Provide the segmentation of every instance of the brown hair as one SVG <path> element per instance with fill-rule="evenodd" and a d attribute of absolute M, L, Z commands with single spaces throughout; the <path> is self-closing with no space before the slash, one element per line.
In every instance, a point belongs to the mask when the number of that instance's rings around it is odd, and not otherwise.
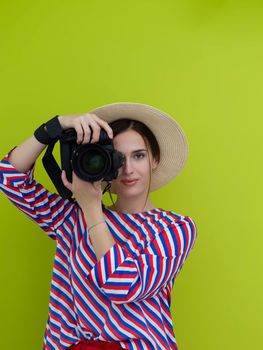
<path fill-rule="evenodd" d="M 109 124 L 113 131 L 113 137 L 114 137 L 123 132 L 131 129 L 137 132 L 141 135 L 145 142 L 150 148 L 153 157 L 158 163 L 160 160 L 160 149 L 157 141 L 154 135 L 150 129 L 143 123 L 139 121 L 131 119 L 119 119 L 115 121 L 114 121 Z"/>

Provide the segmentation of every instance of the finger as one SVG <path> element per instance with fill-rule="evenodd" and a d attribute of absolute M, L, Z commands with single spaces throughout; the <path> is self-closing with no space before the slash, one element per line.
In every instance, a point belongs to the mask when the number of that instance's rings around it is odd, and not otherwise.
<path fill-rule="evenodd" d="M 85 144 L 89 143 L 91 139 L 92 135 L 92 130 L 89 124 L 86 120 L 83 120 L 82 124 L 83 132 L 83 138 L 82 143 Z"/>
<path fill-rule="evenodd" d="M 92 115 L 94 119 L 100 126 L 102 128 L 106 131 L 109 137 L 109 138 L 113 138 L 113 131 L 107 122 L 100 118 L 95 114 L 92 114 Z"/>
<path fill-rule="evenodd" d="M 92 124 L 96 122 L 93 121 L 93 117 L 89 114 L 87 115 L 82 115 L 79 120 L 80 123 L 82 127 L 83 133 L 83 137 L 81 142 L 84 143 L 82 144 L 88 143 L 91 141 L 92 135 L 93 129 L 92 131 L 91 125 L 94 125 Z"/>
<path fill-rule="evenodd" d="M 91 143 L 95 143 L 99 141 L 100 134 L 101 128 L 96 121 L 92 120 L 91 120 L 87 123 L 89 123 L 89 127 L 91 128 L 92 132 L 92 136 L 90 140 L 88 141 Z"/>
<path fill-rule="evenodd" d="M 83 140 L 84 135 L 84 131 L 81 123 L 79 122 L 75 125 L 75 129 L 77 134 L 77 143 L 80 144 Z"/>
<path fill-rule="evenodd" d="M 92 120 L 90 119 L 83 118 L 82 121 L 82 127 L 84 132 L 83 137 L 82 143 L 85 144 L 90 143 L 92 136 L 93 131 L 90 125 L 92 122 Z"/>
<path fill-rule="evenodd" d="M 72 190 L 72 183 L 70 183 L 67 179 L 65 170 L 62 170 L 61 177 L 63 183 L 65 187 L 69 189 L 71 192 Z"/>

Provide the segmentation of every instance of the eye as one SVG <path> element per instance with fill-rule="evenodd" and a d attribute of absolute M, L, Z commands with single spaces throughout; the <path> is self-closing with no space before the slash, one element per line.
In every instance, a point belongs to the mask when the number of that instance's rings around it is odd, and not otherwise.
<path fill-rule="evenodd" d="M 141 153 L 136 153 L 134 156 L 135 159 L 139 160 L 144 158 L 145 157 L 145 153 L 139 152 Z"/>

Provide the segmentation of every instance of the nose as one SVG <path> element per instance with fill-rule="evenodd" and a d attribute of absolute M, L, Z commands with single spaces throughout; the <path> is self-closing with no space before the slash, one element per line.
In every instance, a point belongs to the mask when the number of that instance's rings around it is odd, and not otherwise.
<path fill-rule="evenodd" d="M 124 161 L 123 168 L 123 173 L 127 175 L 130 174 L 134 173 L 133 172 L 133 170 L 131 162 L 126 156 Z"/>

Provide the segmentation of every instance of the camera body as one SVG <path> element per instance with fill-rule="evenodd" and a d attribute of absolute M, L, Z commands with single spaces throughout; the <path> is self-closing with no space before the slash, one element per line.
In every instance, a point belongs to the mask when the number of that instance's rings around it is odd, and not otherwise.
<path fill-rule="evenodd" d="M 118 169 L 124 164 L 124 158 L 123 154 L 115 150 L 114 150 L 112 141 L 108 136 L 105 130 L 101 129 L 99 140 L 96 144 L 77 144 L 77 135 L 75 129 L 68 129 L 63 131 L 59 140 L 60 142 L 60 148 L 61 166 L 62 170 L 65 170 L 68 181 L 72 182 L 72 171 L 74 171 L 79 178 L 88 182 L 92 182 L 101 180 L 110 181 L 118 177 Z"/>

